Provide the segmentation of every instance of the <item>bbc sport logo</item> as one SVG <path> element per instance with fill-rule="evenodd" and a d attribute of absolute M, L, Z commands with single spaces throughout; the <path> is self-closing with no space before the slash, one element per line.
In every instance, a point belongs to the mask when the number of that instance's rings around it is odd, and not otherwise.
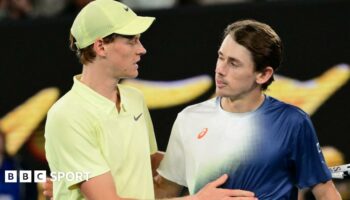
<path fill-rule="evenodd" d="M 45 182 L 47 178 L 47 172 L 44 170 L 5 170 L 5 183 L 18 183 L 16 182 L 25 183 L 29 183 L 34 182 L 36 183 Z M 65 179 L 67 181 L 77 181 L 79 182 L 84 181 L 88 181 L 89 179 L 89 172 L 51 172 L 50 174 L 50 178 L 53 182 L 58 181 Z"/>

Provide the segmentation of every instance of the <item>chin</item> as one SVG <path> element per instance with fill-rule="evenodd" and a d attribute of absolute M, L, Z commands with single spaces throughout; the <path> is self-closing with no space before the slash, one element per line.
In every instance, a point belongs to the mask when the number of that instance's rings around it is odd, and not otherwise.
<path fill-rule="evenodd" d="M 221 97 L 230 97 L 233 95 L 229 93 L 222 90 L 216 88 L 215 95 Z"/>
<path fill-rule="evenodd" d="M 134 74 L 128 73 L 130 74 L 126 74 L 123 76 L 119 76 L 115 78 L 119 78 L 120 80 L 120 78 L 125 79 L 132 79 L 137 78 L 138 74 L 139 73 L 132 73 Z"/>
<path fill-rule="evenodd" d="M 131 74 L 130 73 L 130 78 L 136 78 L 139 74 L 137 70 L 136 71 Z"/>
<path fill-rule="evenodd" d="M 225 96 L 225 92 L 221 89 L 216 88 L 215 95 L 218 96 L 224 97 Z"/>

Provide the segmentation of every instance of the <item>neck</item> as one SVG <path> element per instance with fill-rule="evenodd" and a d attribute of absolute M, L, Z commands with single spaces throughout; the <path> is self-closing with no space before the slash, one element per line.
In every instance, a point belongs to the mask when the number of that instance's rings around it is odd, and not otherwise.
<path fill-rule="evenodd" d="M 222 97 L 221 100 L 221 106 L 223 110 L 230 112 L 237 113 L 241 113 L 250 112 L 255 110 L 261 106 L 261 105 L 264 101 L 265 97 L 263 93 L 260 90 L 258 91 L 250 94 L 243 97 L 234 98 L 232 97 Z"/>
<path fill-rule="evenodd" d="M 119 94 L 117 86 L 119 80 L 102 70 L 101 71 L 101 66 L 96 66 L 92 64 L 88 66 L 83 65 L 83 69 L 80 81 L 101 95 L 112 101 L 116 103 L 117 107 L 118 107 L 120 103 L 118 99 Z"/>

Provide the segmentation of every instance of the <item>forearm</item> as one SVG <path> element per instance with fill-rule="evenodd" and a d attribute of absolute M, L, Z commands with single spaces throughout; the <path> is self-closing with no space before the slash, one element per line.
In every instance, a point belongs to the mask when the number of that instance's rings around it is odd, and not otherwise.
<path fill-rule="evenodd" d="M 183 197 L 171 198 L 165 198 L 155 199 L 158 200 L 196 200 L 198 199 L 194 196 L 187 196 Z"/>
<path fill-rule="evenodd" d="M 82 182 L 79 186 L 81 194 L 86 198 L 84 199 L 93 200 L 104 200 L 108 199 L 109 200 L 133 200 L 131 199 L 124 198 L 119 196 L 117 191 L 117 187 L 114 182 L 113 178 L 110 172 L 106 172 L 106 173 L 96 176 L 92 178 L 87 181 Z"/>
<path fill-rule="evenodd" d="M 339 193 L 335 187 L 332 181 L 327 181 L 329 182 L 318 184 L 312 188 L 312 191 L 314 195 L 317 200 L 340 200 L 342 199 Z"/>
<path fill-rule="evenodd" d="M 206 185 L 199 191 L 194 195 L 176 198 L 171 198 L 171 200 L 204 200 L 223 199 L 238 199 L 253 200 L 257 200 L 257 198 L 255 198 L 255 194 L 251 192 L 242 190 L 229 189 L 217 188 L 221 185 L 227 180 L 228 176 L 226 174 L 211 182 Z M 171 182 L 170 183 L 176 184 L 177 187 L 172 187 L 173 191 L 178 193 L 171 193 L 179 195 L 184 186 L 179 186 L 178 184 Z M 170 200 L 168 197 L 164 198 Z M 163 200 L 165 199 L 163 198 L 159 198 Z M 167 181 L 167 180 L 163 178 L 163 179 Z M 172 190 L 167 190 L 170 191 Z M 169 196 L 172 197 L 174 196 Z"/>
<path fill-rule="evenodd" d="M 341 196 L 340 195 L 337 191 L 333 192 L 330 192 L 324 195 L 325 196 L 320 196 L 316 197 L 316 200 L 342 200 Z"/>
<path fill-rule="evenodd" d="M 178 197 L 180 194 L 183 187 L 162 177 L 160 175 L 156 175 L 158 176 L 154 177 L 154 187 L 156 199 L 164 199 Z"/>

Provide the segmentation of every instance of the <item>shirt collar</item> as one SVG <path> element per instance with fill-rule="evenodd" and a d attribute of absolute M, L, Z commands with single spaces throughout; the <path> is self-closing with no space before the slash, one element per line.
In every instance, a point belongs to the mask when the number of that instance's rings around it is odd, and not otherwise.
<path fill-rule="evenodd" d="M 84 100 L 92 104 L 97 106 L 100 109 L 107 113 L 110 113 L 114 111 L 117 111 L 115 103 L 107 98 L 98 93 L 80 81 L 81 75 L 77 75 L 73 77 L 73 79 L 74 83 L 72 87 L 72 91 L 76 92 L 79 95 L 84 98 Z M 126 106 L 124 104 L 122 93 L 120 90 L 121 88 L 119 84 L 115 87 L 118 87 L 120 93 L 121 103 L 121 111 L 119 112 L 123 112 L 126 110 Z"/>

